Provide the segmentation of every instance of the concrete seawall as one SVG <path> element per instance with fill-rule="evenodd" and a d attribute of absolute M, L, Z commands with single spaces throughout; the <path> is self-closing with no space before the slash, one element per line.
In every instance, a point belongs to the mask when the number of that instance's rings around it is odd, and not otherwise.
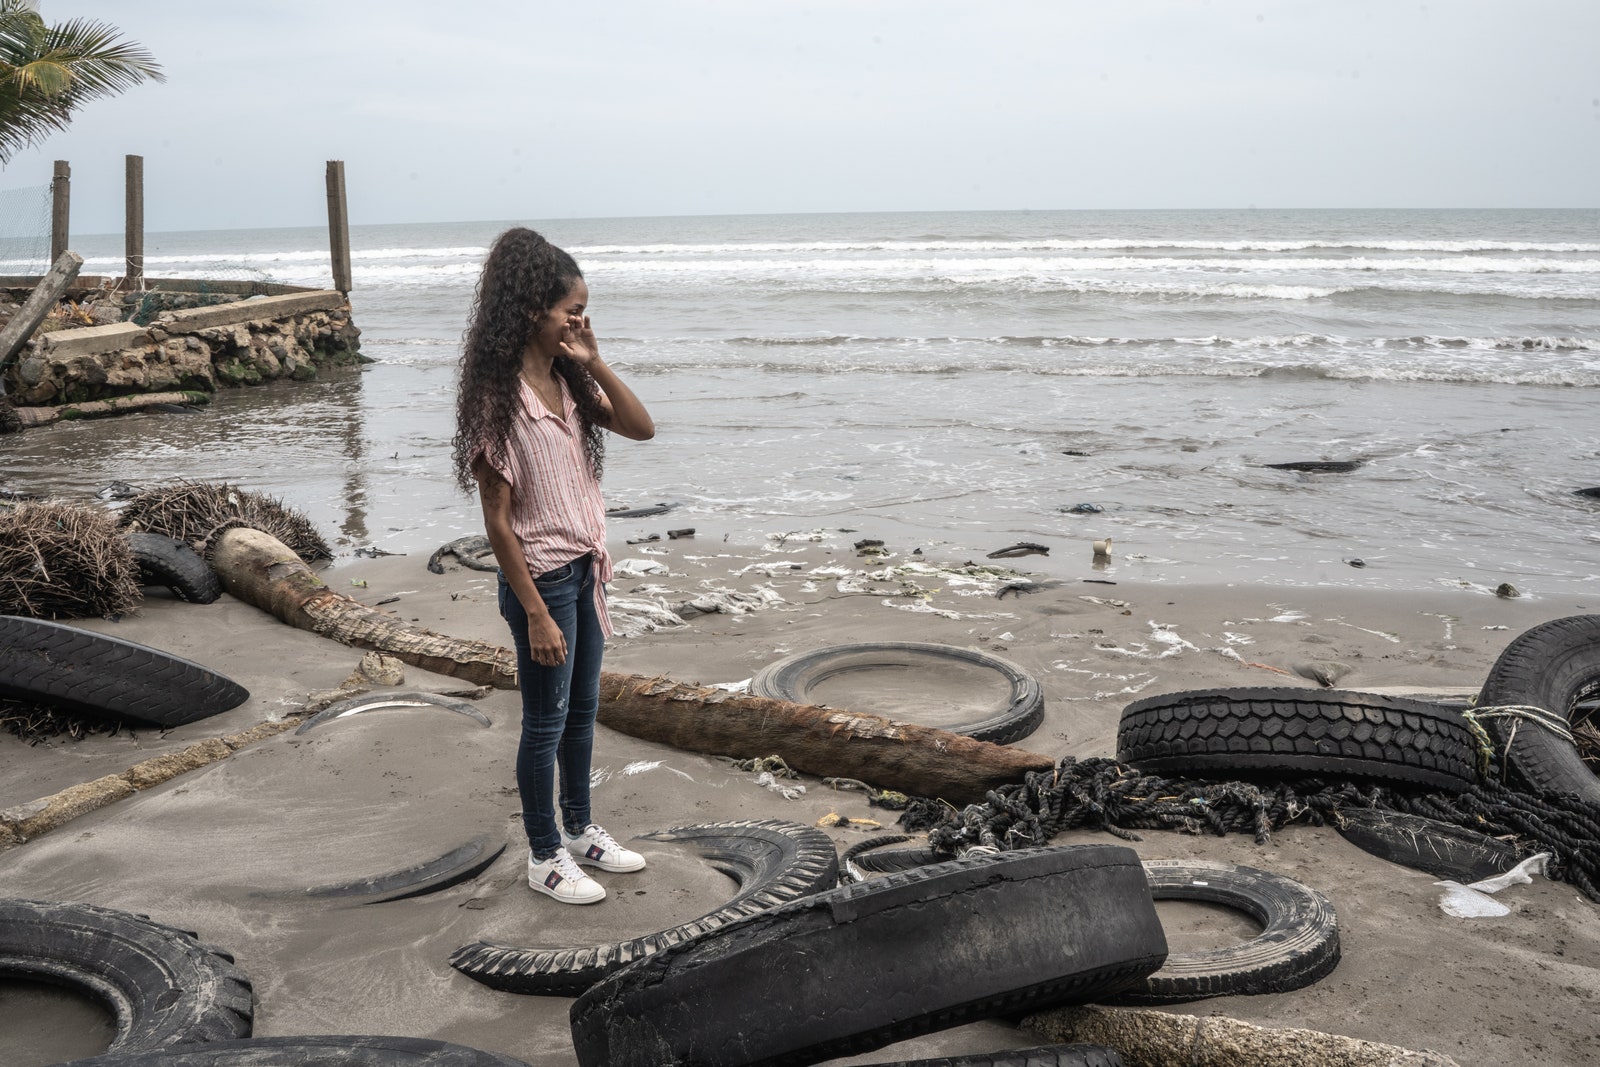
<path fill-rule="evenodd" d="M 313 380 L 323 368 L 371 362 L 359 352 L 360 331 L 352 320 L 348 298 L 337 290 L 301 290 L 220 302 L 217 294 L 197 294 L 190 302 L 171 290 L 161 293 L 163 309 L 152 309 L 149 293 L 86 293 L 97 304 L 92 319 L 99 322 L 110 312 L 130 319 L 36 333 L 4 375 L 5 392 L 16 405 L 60 405 L 168 390 L 214 391 L 223 387 L 253 385 L 277 379 Z M 187 301 L 201 306 L 171 307 Z"/>

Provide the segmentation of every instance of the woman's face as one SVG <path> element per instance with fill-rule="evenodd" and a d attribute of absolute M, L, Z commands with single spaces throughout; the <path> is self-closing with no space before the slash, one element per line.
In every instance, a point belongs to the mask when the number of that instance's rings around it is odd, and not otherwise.
<path fill-rule="evenodd" d="M 541 317 L 536 326 L 535 343 L 541 352 L 553 357 L 561 354 L 560 344 L 569 329 L 576 331 L 582 328 L 584 315 L 588 299 L 588 289 L 584 280 L 580 277 L 574 279 L 566 293 Z"/>

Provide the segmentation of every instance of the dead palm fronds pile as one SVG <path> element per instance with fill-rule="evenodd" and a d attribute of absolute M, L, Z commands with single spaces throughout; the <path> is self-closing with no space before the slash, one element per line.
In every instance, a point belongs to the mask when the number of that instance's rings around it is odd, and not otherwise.
<path fill-rule="evenodd" d="M 140 600 L 139 572 L 131 551 L 113 516 L 99 507 L 46 501 L 20 503 L 16 507 L 0 509 L 0 613 L 47 619 L 66 619 L 117 616 L 132 610 Z"/>
<path fill-rule="evenodd" d="M 203 555 L 218 533 L 234 527 L 246 526 L 271 535 L 307 562 L 333 558 L 330 547 L 303 513 L 283 505 L 279 499 L 224 483 L 181 482 L 172 486 L 146 491 L 132 498 L 120 512 L 120 524 L 125 528 L 164 535 L 186 543 Z"/>
<path fill-rule="evenodd" d="M 0 729 L 31 745 L 36 745 L 48 739 L 64 735 L 76 742 L 96 733 L 114 736 L 123 731 L 132 736 L 128 722 L 113 716 L 80 715 L 57 707 L 21 701 L 0 699 Z"/>

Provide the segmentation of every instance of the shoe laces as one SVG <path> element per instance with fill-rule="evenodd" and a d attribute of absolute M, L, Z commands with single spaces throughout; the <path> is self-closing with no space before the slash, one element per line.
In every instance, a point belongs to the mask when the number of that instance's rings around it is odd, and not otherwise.
<path fill-rule="evenodd" d="M 587 877 L 570 853 L 563 848 L 552 857 L 551 861 L 556 871 L 566 880 L 576 883 Z"/>

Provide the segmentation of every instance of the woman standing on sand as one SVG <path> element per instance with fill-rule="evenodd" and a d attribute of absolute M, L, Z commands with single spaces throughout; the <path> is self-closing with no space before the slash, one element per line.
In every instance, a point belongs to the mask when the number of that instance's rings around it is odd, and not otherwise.
<path fill-rule="evenodd" d="M 607 891 L 578 867 L 580 863 L 613 872 L 637 871 L 645 866 L 644 857 L 619 845 L 590 818 L 590 767 L 604 639 L 611 633 L 603 592 L 611 570 L 600 481 L 607 430 L 638 441 L 652 438 L 655 426 L 644 405 L 602 360 L 586 310 L 588 288 L 574 259 L 532 230 L 518 227 L 498 236 L 483 266 L 461 359 L 453 458 L 457 484 L 480 495 L 486 531 L 500 568 L 499 607 L 514 637 L 524 709 L 516 771 L 529 847 L 529 886 L 565 903 L 586 904 L 602 900 Z M 559 775 L 559 825 L 552 795 Z"/>

